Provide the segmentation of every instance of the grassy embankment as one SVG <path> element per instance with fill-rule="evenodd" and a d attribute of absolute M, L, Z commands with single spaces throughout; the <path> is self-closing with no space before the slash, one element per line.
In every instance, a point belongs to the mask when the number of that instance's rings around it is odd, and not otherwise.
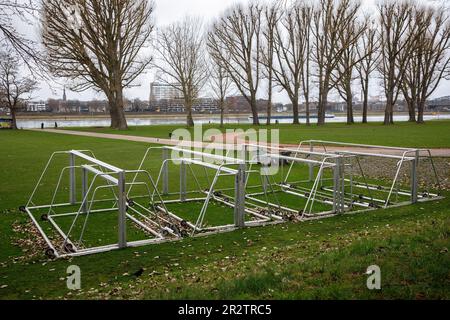
<path fill-rule="evenodd" d="M 49 262 L 40 254 L 28 257 L 34 245 L 17 246 L 30 236 L 18 232 L 30 222 L 25 215 L 17 211 L 17 207 L 24 204 L 51 152 L 70 149 L 93 149 L 99 158 L 125 168 L 135 168 L 148 145 L 139 143 L 23 131 L 19 132 L 1 131 L 0 136 L 2 146 L 0 153 L 0 299 L 33 298 L 272 298 L 380 298 L 395 299 L 450 298 L 450 256 L 448 251 L 450 230 L 450 193 L 446 192 L 444 200 L 354 215 L 346 215 L 323 220 L 247 229 L 211 236 L 84 257 Z M 343 126 L 338 130 L 331 130 L 332 125 L 316 130 L 303 127 L 309 138 L 317 138 L 383 144 L 449 147 L 448 122 L 435 125 L 431 123 L 414 129 L 402 124 L 388 129 L 369 124 L 363 133 L 355 133 L 361 128 Z M 70 292 L 65 285 L 66 267 L 73 264 L 80 265 L 82 272 L 82 291 Z M 367 291 L 365 269 L 372 264 L 380 265 L 382 273 L 382 291 Z M 129 134 L 145 133 L 152 137 L 156 134 L 148 128 L 134 129 Z M 148 168 L 155 171 L 158 167 L 158 161 L 149 161 Z M 141 268 L 146 269 L 138 279 L 132 274 Z M 290 136 L 284 132 L 291 126 L 282 127 L 282 136 Z M 155 132 L 164 132 L 164 128 L 155 128 Z"/>
<path fill-rule="evenodd" d="M 319 127 L 315 125 L 308 126 L 302 125 L 297 126 L 290 124 L 285 124 L 255 127 L 250 125 L 226 125 L 222 130 L 239 128 L 245 130 L 250 128 L 261 129 L 279 129 L 280 139 L 281 143 L 298 144 L 300 141 L 312 139 L 383 145 L 393 146 L 439 148 L 450 147 L 450 120 L 440 120 L 438 121 L 429 121 L 423 125 L 419 125 L 414 123 L 400 122 L 393 126 L 384 126 L 380 123 L 376 123 L 348 125 L 341 123 L 330 123 L 324 126 Z M 68 130 L 75 130 L 95 132 L 163 138 L 169 138 L 169 133 L 184 126 L 176 125 L 159 125 L 157 126 L 147 126 L 131 127 L 125 131 L 119 131 L 108 128 L 68 128 Z M 217 127 L 217 125 L 203 125 L 203 131 Z M 189 129 L 193 138 L 194 134 L 193 129 Z M 198 136 L 197 140 L 203 138 Z"/>

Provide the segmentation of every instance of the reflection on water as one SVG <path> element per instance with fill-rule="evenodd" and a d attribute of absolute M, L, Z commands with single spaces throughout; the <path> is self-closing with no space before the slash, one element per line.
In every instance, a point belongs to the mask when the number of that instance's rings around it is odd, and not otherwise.
<path fill-rule="evenodd" d="M 141 119 L 137 118 L 128 118 L 127 121 L 129 126 L 166 125 L 177 124 L 183 125 L 186 121 L 184 117 L 174 117 L 170 118 L 145 118 Z M 58 127 L 106 127 L 110 125 L 110 120 L 105 118 L 96 119 L 91 119 L 62 120 L 60 119 L 56 120 Z M 43 119 L 33 120 L 28 119 L 24 120 L 18 120 L 18 127 L 26 129 L 31 128 L 40 128 L 42 123 L 44 123 L 45 128 L 53 128 L 55 125 L 55 119 Z M 251 124 L 251 117 L 241 116 L 243 117 L 232 117 L 224 119 L 224 122 L 228 124 Z M 195 119 L 195 122 L 204 124 L 213 123 L 220 123 L 220 117 L 215 115 L 205 119 L 204 117 Z M 425 115 L 423 119 L 427 120 L 450 119 L 450 114 L 446 114 L 442 115 Z M 346 116 L 337 116 L 331 119 L 326 119 L 327 123 L 346 122 Z M 368 122 L 382 122 L 384 119 L 384 115 L 378 116 L 368 116 Z M 394 121 L 408 121 L 408 115 L 398 115 L 394 117 Z M 279 119 L 278 123 L 292 123 L 292 119 Z M 362 122 L 362 117 L 360 116 L 355 116 L 355 122 Z M 305 123 L 307 119 L 300 119 L 300 123 Z M 317 122 L 317 119 L 311 119 L 312 123 Z"/>

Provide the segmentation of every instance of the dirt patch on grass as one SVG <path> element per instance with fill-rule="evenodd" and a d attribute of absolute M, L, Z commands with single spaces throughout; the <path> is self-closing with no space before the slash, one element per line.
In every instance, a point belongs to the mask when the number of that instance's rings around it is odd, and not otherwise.
<path fill-rule="evenodd" d="M 397 159 L 380 159 L 382 158 L 372 159 L 367 158 L 360 161 L 361 166 L 367 178 L 379 179 L 388 182 L 392 182 L 397 170 Z M 432 165 L 430 159 L 421 159 L 419 163 L 418 171 L 419 187 L 422 189 L 438 189 L 435 173 Z M 433 161 L 439 180 L 442 190 L 450 190 L 450 158 L 434 158 Z M 399 184 L 405 186 L 409 185 L 411 176 L 411 167 L 409 163 L 405 162 L 400 170 L 399 177 Z M 358 176 L 360 171 L 358 166 L 353 166 L 354 173 Z"/>
<path fill-rule="evenodd" d="M 47 247 L 47 245 L 45 241 L 40 234 L 38 230 L 32 222 L 28 221 L 29 222 L 16 222 L 12 225 L 12 229 L 14 233 L 12 240 L 12 244 L 21 248 L 22 252 L 22 256 L 14 257 L 14 261 L 19 261 L 24 262 L 39 259 L 45 258 L 43 253 Z"/>

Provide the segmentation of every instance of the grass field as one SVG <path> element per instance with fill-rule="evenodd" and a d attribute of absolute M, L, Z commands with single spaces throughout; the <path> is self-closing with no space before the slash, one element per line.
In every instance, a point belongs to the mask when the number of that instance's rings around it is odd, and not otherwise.
<path fill-rule="evenodd" d="M 375 144 L 393 146 L 439 148 L 450 147 L 450 120 L 440 120 L 438 121 L 429 121 L 422 125 L 405 122 L 399 122 L 393 126 L 385 126 L 380 123 L 359 124 L 349 125 L 341 123 L 330 123 L 325 126 L 319 127 L 315 125 L 308 126 L 304 125 L 297 126 L 289 124 L 285 124 L 256 127 L 249 125 L 239 125 L 239 128 L 246 130 L 250 128 L 261 129 L 280 129 L 280 143 L 298 144 L 302 140 L 316 139 L 368 144 Z M 73 130 L 141 136 L 161 138 L 169 138 L 169 133 L 181 126 L 173 125 L 162 125 L 160 126 L 149 126 L 131 127 L 125 131 L 119 131 L 108 128 L 81 128 L 69 129 Z M 237 128 L 237 125 L 226 125 L 222 130 Z M 213 125 L 204 125 L 203 131 L 217 127 Z M 189 129 L 193 138 L 193 129 Z"/>
<path fill-rule="evenodd" d="M 323 299 L 450 299 L 450 239 L 450 192 L 445 192 L 446 199 L 416 205 L 351 215 L 345 215 L 322 220 L 246 229 L 205 237 L 112 252 L 84 257 L 49 261 L 44 258 L 42 253 L 34 254 L 34 236 L 26 233 L 29 218 L 15 209 L 25 203 L 47 159 L 53 151 L 73 149 L 93 149 L 98 158 L 124 168 L 136 168 L 148 145 L 141 143 L 23 131 L 1 131 L 0 164 L 0 299 L 58 299 L 139 298 L 272 299 L 318 298 Z M 430 122 L 423 126 L 404 124 L 387 128 L 375 125 L 349 127 L 333 124 L 323 128 L 295 128 L 297 135 L 310 134 L 305 139 L 312 138 L 395 145 L 449 147 L 449 122 Z M 66 287 L 66 267 L 75 264 L 80 266 L 82 274 L 82 291 L 69 291 Z M 374 264 L 380 265 L 382 274 L 382 291 L 371 291 L 366 288 L 366 268 Z M 133 128 L 125 133 L 155 136 L 154 131 L 166 136 L 168 128 L 145 128 Z M 289 126 L 281 126 L 281 135 L 294 141 Z M 147 165 L 150 170 L 157 171 L 160 157 L 155 155 L 158 161 L 150 160 Z M 132 275 L 142 267 L 145 272 L 139 277 Z M 49 181 L 42 184 L 45 191 L 52 185 Z M 58 172 L 51 172 L 51 179 L 56 179 Z"/>

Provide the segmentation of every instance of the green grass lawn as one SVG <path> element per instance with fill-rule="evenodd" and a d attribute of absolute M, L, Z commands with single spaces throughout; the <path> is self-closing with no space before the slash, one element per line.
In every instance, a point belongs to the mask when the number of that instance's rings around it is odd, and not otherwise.
<path fill-rule="evenodd" d="M 52 151 L 74 149 L 93 149 L 98 158 L 124 168 L 136 168 L 148 144 L 26 131 L 1 131 L 0 169 L 0 299 L 59 299 L 133 298 L 278 299 L 318 298 L 323 299 L 450 299 L 450 239 L 450 192 L 445 192 L 446 199 L 416 205 L 335 217 L 323 220 L 246 229 L 199 238 L 189 238 L 182 241 L 129 249 L 77 258 L 48 261 L 41 254 L 28 258 L 28 252 L 33 250 L 34 237 L 20 231 L 30 220 L 16 209 L 25 204 L 44 165 Z M 65 286 L 66 268 L 74 264 L 80 266 L 82 274 L 82 291 L 69 291 Z M 366 288 L 366 268 L 374 264 L 381 266 L 382 291 L 371 291 Z M 442 134 L 446 127 L 438 129 L 431 123 L 415 128 L 437 131 L 434 142 L 446 146 L 448 137 Z M 44 181 L 42 198 L 51 198 L 51 188 L 59 172 L 51 172 L 48 181 Z M 383 137 L 405 136 L 403 143 L 414 143 L 404 132 L 402 124 Z M 356 126 L 346 141 L 390 144 L 390 140 L 383 143 L 378 135 L 373 136 L 373 141 L 356 141 Z M 145 165 L 153 172 L 158 171 L 160 155 L 156 152 Z M 146 271 L 138 278 L 132 274 L 141 268 Z M 61 165 L 68 164 L 66 157 L 56 161 Z M 95 230 L 100 238 L 106 236 L 99 230 Z M 325 134 L 314 138 L 329 139 Z M 346 127 L 340 126 L 342 138 Z M 18 247 L 18 241 L 26 244 Z"/>
<path fill-rule="evenodd" d="M 438 120 L 436 121 L 429 121 L 422 125 L 405 122 L 399 122 L 392 126 L 385 126 L 380 123 L 359 124 L 349 125 L 341 123 L 330 123 L 323 126 L 310 125 L 312 126 L 285 124 L 256 127 L 249 125 L 226 125 L 222 130 L 240 128 L 246 130 L 250 128 L 263 129 L 280 129 L 280 143 L 298 144 L 300 141 L 313 139 L 337 141 L 368 144 L 375 144 L 391 146 L 414 147 L 443 148 L 450 147 L 450 120 Z M 147 126 L 131 127 L 125 131 L 119 131 L 108 128 L 70 128 L 70 130 L 75 130 L 141 136 L 161 138 L 169 138 L 169 133 L 184 126 L 176 125 L 156 125 L 154 126 Z M 216 125 L 204 125 L 204 131 L 218 126 Z M 189 129 L 191 134 L 194 138 L 193 130 Z"/>

